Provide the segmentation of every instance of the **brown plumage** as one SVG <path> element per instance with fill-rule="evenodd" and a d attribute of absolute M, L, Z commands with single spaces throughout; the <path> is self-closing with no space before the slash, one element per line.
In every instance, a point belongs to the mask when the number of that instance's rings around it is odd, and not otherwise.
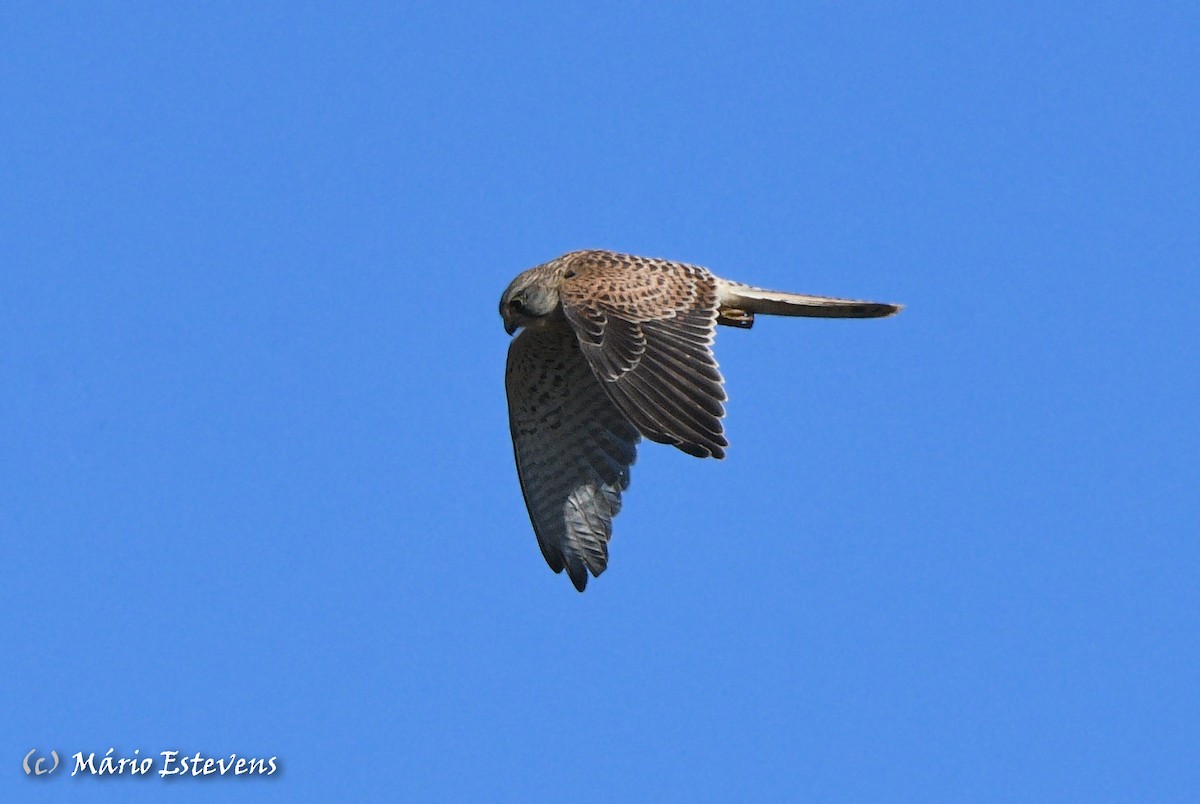
<path fill-rule="evenodd" d="M 698 266 L 595 250 L 572 252 L 520 274 L 504 292 L 499 307 L 508 333 L 525 328 L 509 347 L 506 384 L 515 457 L 525 501 L 544 556 L 555 573 L 566 569 L 577 590 L 584 591 L 589 572 L 597 577 L 605 568 L 613 518 L 618 513 L 640 436 L 674 446 L 693 456 L 723 458 L 727 445 L 722 426 L 726 396 L 712 348 L 717 324 L 749 328 L 756 313 L 795 316 L 871 318 L 895 314 L 900 306 L 771 291 L 725 280 Z"/>

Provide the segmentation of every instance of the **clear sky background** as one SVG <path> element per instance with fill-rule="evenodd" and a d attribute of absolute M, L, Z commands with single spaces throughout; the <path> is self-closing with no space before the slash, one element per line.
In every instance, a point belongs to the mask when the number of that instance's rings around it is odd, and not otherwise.
<path fill-rule="evenodd" d="M 307 801 L 469 798 L 473 800 L 1195 800 L 1200 793 L 1199 327 L 1200 265 L 1200 8 L 1195 3 L 919 4 L 429 4 L 5 4 L 0 16 L 0 507 L 3 657 L 0 777 L 4 801 Z M 605 573 L 581 595 L 543 564 L 521 499 L 507 430 L 499 294 L 519 270 L 584 246 L 697 262 L 731 278 L 777 288 L 906 303 L 900 317 L 878 321 L 761 319 L 751 332 L 722 329 L 716 345 L 729 393 L 729 459 L 703 462 L 661 445 L 643 444 Z M 27 750 L 105 753 L 279 756 L 274 779 L 26 778 L 19 766 Z"/>

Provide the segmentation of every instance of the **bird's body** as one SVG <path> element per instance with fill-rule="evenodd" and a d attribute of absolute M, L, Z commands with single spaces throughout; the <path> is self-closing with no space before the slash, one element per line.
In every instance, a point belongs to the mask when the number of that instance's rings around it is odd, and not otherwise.
<path fill-rule="evenodd" d="M 556 573 L 566 569 L 577 590 L 585 589 L 588 571 L 598 576 L 607 565 L 607 545 L 640 437 L 673 445 L 693 456 L 723 458 L 727 445 L 721 421 L 726 397 L 712 349 L 716 324 L 749 328 L 756 314 L 865 318 L 892 315 L 899 306 L 772 291 L 725 280 L 698 266 L 596 250 L 572 252 L 520 274 L 502 295 L 500 309 L 508 333 L 525 328 L 510 344 L 506 382 L 516 462 L 527 507 L 544 556 Z"/>

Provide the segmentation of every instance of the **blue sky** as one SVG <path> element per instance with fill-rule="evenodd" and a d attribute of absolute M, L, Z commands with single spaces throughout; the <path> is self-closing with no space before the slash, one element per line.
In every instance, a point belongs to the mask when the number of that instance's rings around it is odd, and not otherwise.
<path fill-rule="evenodd" d="M 0 519 L 5 652 L 0 760 L 5 800 L 748 800 L 1194 800 L 1200 788 L 1200 522 L 1196 298 L 1200 297 L 1200 12 L 1194 4 L 887 4 L 14 4 L 0 11 Z M 752 332 L 722 330 L 716 348 L 730 393 L 727 461 L 703 461 L 644 443 L 615 533 L 609 570 L 581 596 L 543 564 L 521 501 L 507 432 L 499 294 L 519 270 L 583 246 L 703 263 L 725 277 L 783 289 L 906 303 L 903 314 L 884 321 L 760 320 Z M 25 778 L 19 761 L 30 751 L 279 756 L 274 779 Z"/>

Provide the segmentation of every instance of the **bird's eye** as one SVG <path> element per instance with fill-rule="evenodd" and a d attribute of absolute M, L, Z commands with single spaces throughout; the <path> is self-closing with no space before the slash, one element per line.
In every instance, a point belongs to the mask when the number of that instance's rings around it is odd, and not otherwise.
<path fill-rule="evenodd" d="M 509 301 L 508 305 L 509 309 L 516 312 L 520 312 L 523 308 L 523 304 L 520 298 L 514 298 Z"/>
<path fill-rule="evenodd" d="M 568 270 L 563 275 L 565 279 L 570 279 L 576 277 L 576 272 L 573 270 Z"/>

